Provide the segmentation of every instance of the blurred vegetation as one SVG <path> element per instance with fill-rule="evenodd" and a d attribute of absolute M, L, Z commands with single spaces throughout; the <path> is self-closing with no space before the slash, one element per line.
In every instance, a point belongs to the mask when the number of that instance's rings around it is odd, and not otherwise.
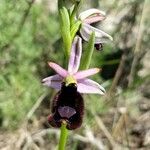
<path fill-rule="evenodd" d="M 64 64 L 64 55 L 62 49 L 62 45 L 60 36 L 57 7 L 56 1 L 48 0 L 0 0 L 0 127 L 2 130 L 19 129 L 23 122 L 27 119 L 27 115 L 40 97 L 44 94 L 46 95 L 43 99 L 42 104 L 36 111 L 30 121 L 33 122 L 32 128 L 37 121 L 41 124 L 42 128 L 47 127 L 41 118 L 45 118 L 45 123 L 47 115 L 50 113 L 49 105 L 49 101 L 53 96 L 55 92 L 50 89 L 46 88 L 41 85 L 41 79 L 55 73 L 48 68 L 47 61 L 54 61 L 62 65 Z M 148 50 L 149 48 L 149 32 L 150 34 L 148 17 L 149 9 L 148 11 L 149 2 L 138 0 L 130 0 L 122 1 L 114 0 L 110 2 L 109 0 L 104 1 L 100 0 L 87 0 L 84 4 L 82 8 L 84 10 L 91 7 L 97 7 L 107 12 L 108 16 L 104 23 L 96 25 L 103 30 L 109 33 L 114 37 L 114 42 L 105 44 L 102 51 L 95 51 L 91 65 L 93 67 L 102 67 L 102 71 L 100 75 L 95 75 L 93 78 L 104 86 L 108 94 L 106 97 L 100 97 L 96 95 L 87 95 L 84 97 L 86 106 L 85 115 L 85 121 L 79 133 L 83 133 L 84 127 L 89 126 L 96 135 L 98 128 L 94 118 L 95 114 L 102 117 L 108 128 L 111 129 L 114 121 L 111 115 L 115 115 L 115 109 L 118 109 L 118 105 L 121 107 L 127 107 L 129 113 L 134 119 L 141 114 L 139 106 L 141 103 L 141 99 L 147 99 L 145 103 L 150 107 L 148 99 L 150 98 L 149 89 L 149 71 L 150 67 L 149 62 L 150 55 Z M 74 147 L 82 150 L 85 145 L 81 146 L 80 142 L 75 142 Z M 73 143 L 70 138 L 70 143 Z"/>
<path fill-rule="evenodd" d="M 15 1 L 7 0 L 1 2 L 0 7 L 0 21 L 1 19 L 0 28 L 0 50 L 1 48 L 0 55 L 1 72 L 0 79 L 0 107 L 2 115 L 1 114 L 2 119 L 1 126 L 8 127 L 16 127 L 19 123 L 25 116 L 35 102 L 38 98 L 44 91 L 40 81 L 49 71 L 47 65 L 47 61 L 53 59 L 61 59 L 61 55 L 57 52 L 62 50 L 60 49 L 54 50 L 52 46 L 59 36 L 59 31 L 57 17 L 56 15 L 49 12 L 42 5 L 37 3 L 30 8 L 31 4 L 26 1 Z"/>

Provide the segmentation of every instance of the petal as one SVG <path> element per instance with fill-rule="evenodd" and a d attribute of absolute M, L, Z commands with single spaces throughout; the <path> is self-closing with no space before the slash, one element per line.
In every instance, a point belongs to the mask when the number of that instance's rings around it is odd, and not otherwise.
<path fill-rule="evenodd" d="M 78 68 L 79 68 L 81 56 L 82 50 L 82 39 L 78 36 L 76 36 L 72 45 L 72 47 L 69 61 L 68 68 L 68 72 L 71 74 L 75 73 L 76 71 L 77 73 Z"/>
<path fill-rule="evenodd" d="M 80 12 L 79 18 L 80 20 L 86 23 L 90 23 L 88 24 L 92 23 L 104 20 L 105 18 L 105 12 L 99 10 L 94 8 L 87 10 L 81 13 Z"/>
<path fill-rule="evenodd" d="M 78 80 L 83 79 L 87 77 L 95 74 L 99 72 L 101 70 L 98 68 L 91 68 L 93 69 L 89 69 L 77 72 L 78 73 L 74 74 L 75 79 Z"/>
<path fill-rule="evenodd" d="M 66 77 L 68 73 L 67 72 L 67 71 L 57 64 L 52 62 L 50 62 L 48 63 L 51 68 L 62 77 Z"/>
<path fill-rule="evenodd" d="M 77 86 L 78 84 L 77 88 L 78 92 L 83 93 L 99 94 L 103 95 L 105 92 L 105 90 L 101 85 L 94 81 L 89 79 L 85 79 L 83 80 L 79 80 Z"/>
<path fill-rule="evenodd" d="M 95 23 L 100 21 L 106 18 L 101 16 L 96 15 L 98 16 L 92 16 L 84 20 L 84 23 L 89 24 Z"/>
<path fill-rule="evenodd" d="M 54 76 L 50 76 L 48 77 L 43 79 L 42 81 L 43 85 L 45 85 L 49 87 L 51 87 L 55 89 L 61 89 L 61 85 L 63 78 L 59 75 L 52 75 Z"/>
<path fill-rule="evenodd" d="M 95 44 L 101 43 L 105 43 L 109 41 L 109 40 L 113 40 L 113 38 L 108 34 L 103 31 L 93 27 L 91 25 L 84 23 L 83 22 L 80 30 L 80 33 L 82 37 L 85 41 L 88 41 L 92 32 L 95 32 Z"/>

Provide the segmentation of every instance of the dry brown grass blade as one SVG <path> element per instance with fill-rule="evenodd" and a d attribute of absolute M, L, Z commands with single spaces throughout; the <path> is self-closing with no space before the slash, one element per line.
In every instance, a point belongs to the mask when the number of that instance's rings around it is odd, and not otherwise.
<path fill-rule="evenodd" d="M 149 11 L 150 9 L 149 0 L 145 0 L 144 2 L 143 9 L 141 16 L 140 25 L 139 23 L 139 28 L 138 32 L 137 39 L 135 46 L 134 53 L 134 58 L 132 63 L 131 70 L 129 76 L 128 86 L 131 87 L 131 86 L 133 82 L 136 71 L 137 64 L 139 63 L 138 60 L 142 52 L 140 51 L 141 49 L 142 40 L 144 32 L 144 23 L 147 18 L 148 20 L 148 16 L 150 11 Z"/>
<path fill-rule="evenodd" d="M 120 117 L 114 126 L 112 130 L 112 135 L 115 140 L 119 142 L 124 142 L 125 140 L 129 148 L 129 142 L 127 132 L 127 128 L 128 118 L 126 110 L 125 109 L 121 112 L 121 116 Z"/>
<path fill-rule="evenodd" d="M 29 120 L 32 116 L 33 114 L 40 105 L 41 103 L 47 95 L 47 93 L 44 93 L 44 94 L 40 96 L 36 102 L 28 113 L 27 116 L 27 120 Z"/>
<path fill-rule="evenodd" d="M 100 117 L 96 116 L 95 115 L 95 119 L 99 127 L 103 132 L 109 141 L 110 143 L 113 148 L 116 147 L 116 144 L 112 136 L 105 126 L 103 122 Z"/>

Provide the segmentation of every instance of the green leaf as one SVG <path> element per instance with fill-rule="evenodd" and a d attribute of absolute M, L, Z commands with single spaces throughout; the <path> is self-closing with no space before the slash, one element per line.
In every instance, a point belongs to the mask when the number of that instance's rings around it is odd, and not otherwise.
<path fill-rule="evenodd" d="M 93 32 L 90 37 L 89 41 L 85 50 L 85 51 L 82 56 L 80 68 L 82 70 L 88 69 L 90 65 L 92 56 L 93 54 L 94 48 L 95 34 L 94 32 Z"/>
<path fill-rule="evenodd" d="M 60 13 L 60 28 L 63 41 L 64 46 L 65 54 L 67 58 L 68 59 L 70 55 L 70 51 L 72 42 L 71 38 L 70 29 L 70 20 L 68 10 L 64 7 L 59 11 Z"/>
<path fill-rule="evenodd" d="M 82 0 L 74 0 L 74 4 L 75 3 L 71 9 L 70 13 L 71 11 L 70 15 L 70 19 L 71 25 L 73 25 L 75 21 L 75 18 L 78 13 L 79 10 L 82 3 Z"/>

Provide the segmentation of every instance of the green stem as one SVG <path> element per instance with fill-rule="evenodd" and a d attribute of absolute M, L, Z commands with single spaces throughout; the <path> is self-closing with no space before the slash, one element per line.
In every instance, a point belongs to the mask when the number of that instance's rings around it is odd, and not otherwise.
<path fill-rule="evenodd" d="M 59 143 L 58 150 L 65 150 L 66 140 L 67 142 L 68 131 L 66 127 L 67 123 L 64 121 L 63 121 L 61 126 L 61 130 Z"/>

